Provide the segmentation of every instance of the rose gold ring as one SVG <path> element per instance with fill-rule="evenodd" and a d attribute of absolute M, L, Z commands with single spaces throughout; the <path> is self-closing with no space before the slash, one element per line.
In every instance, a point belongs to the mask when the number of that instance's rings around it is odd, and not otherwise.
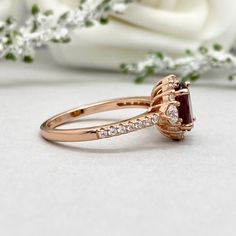
<path fill-rule="evenodd" d="M 49 119 L 41 125 L 41 135 L 48 140 L 58 142 L 74 142 L 95 140 L 113 137 L 129 133 L 152 126 L 156 126 L 162 134 L 174 140 L 182 140 L 186 131 L 190 131 L 193 127 L 194 120 L 192 113 L 192 109 L 189 88 L 190 82 L 180 82 L 174 75 L 170 75 L 157 82 L 153 89 L 150 97 L 135 97 L 121 98 L 99 102 L 69 110 L 53 117 Z M 76 120 L 82 117 L 101 112 L 127 108 L 146 108 L 145 112 L 137 116 L 128 119 L 113 123 L 85 128 L 69 129 L 59 129 L 58 127 Z"/>

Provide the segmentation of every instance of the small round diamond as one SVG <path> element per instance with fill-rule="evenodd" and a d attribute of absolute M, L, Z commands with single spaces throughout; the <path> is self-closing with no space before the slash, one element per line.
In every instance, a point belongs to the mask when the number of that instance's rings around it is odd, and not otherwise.
<path fill-rule="evenodd" d="M 131 132 L 135 130 L 135 126 L 134 123 L 130 122 L 127 126 L 128 133 L 129 132 Z"/>
<path fill-rule="evenodd" d="M 98 133 L 99 138 L 102 139 L 107 137 L 108 135 L 107 131 L 103 129 L 101 129 Z"/>
<path fill-rule="evenodd" d="M 157 124 L 159 120 L 159 115 L 155 114 L 154 114 L 151 119 L 152 123 L 153 124 Z"/>
<path fill-rule="evenodd" d="M 145 120 L 143 120 L 143 125 L 146 126 L 146 127 L 151 125 L 151 119 L 149 117 L 145 117 Z"/>
<path fill-rule="evenodd" d="M 108 131 L 109 136 L 114 136 L 118 133 L 117 132 L 116 128 L 112 126 L 111 128 L 110 126 L 110 129 Z"/>
<path fill-rule="evenodd" d="M 170 82 L 168 85 L 168 89 L 171 89 L 169 90 L 174 89 L 174 85 L 175 87 L 174 83 Z"/>
<path fill-rule="evenodd" d="M 119 125 L 119 128 L 118 126 L 117 130 L 119 134 L 125 134 L 126 132 L 126 127 L 123 125 Z"/>
<path fill-rule="evenodd" d="M 175 75 L 171 75 L 168 79 L 169 82 L 172 82 L 176 80 L 176 76 Z"/>
<path fill-rule="evenodd" d="M 135 127 L 136 129 L 140 129 L 143 128 L 143 124 L 141 120 L 137 120 L 135 123 Z"/>
<path fill-rule="evenodd" d="M 142 121 L 143 128 L 144 127 L 146 127 L 147 126 L 146 121 L 146 119 Z"/>
<path fill-rule="evenodd" d="M 176 106 L 174 105 L 170 105 L 167 110 L 166 113 L 166 114 L 169 118 L 170 123 L 173 125 L 177 123 L 179 118 L 178 110 Z"/>

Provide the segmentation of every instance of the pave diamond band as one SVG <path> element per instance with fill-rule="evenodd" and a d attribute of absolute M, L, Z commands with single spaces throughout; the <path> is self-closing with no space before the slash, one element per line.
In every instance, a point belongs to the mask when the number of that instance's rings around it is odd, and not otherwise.
<path fill-rule="evenodd" d="M 132 121 L 130 121 L 127 123 L 120 123 L 116 126 L 112 125 L 112 126 L 106 128 L 102 128 L 96 131 L 99 139 L 109 138 L 111 137 L 129 133 L 152 126 L 157 125 L 159 120 L 159 114 L 154 113 L 154 114 L 148 116 L 144 116 L 142 119 L 141 117 Z"/>

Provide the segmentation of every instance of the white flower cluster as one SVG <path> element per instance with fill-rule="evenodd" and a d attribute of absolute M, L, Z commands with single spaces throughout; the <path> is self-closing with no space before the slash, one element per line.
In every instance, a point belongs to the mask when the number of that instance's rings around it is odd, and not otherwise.
<path fill-rule="evenodd" d="M 94 1 L 89 0 L 85 0 L 78 9 L 71 10 L 58 17 L 55 16 L 51 10 L 43 12 L 40 12 L 39 8 L 35 5 L 32 8 L 32 15 L 26 22 L 24 26 L 19 27 L 14 19 L 10 17 L 3 22 L 0 21 L 0 59 L 5 58 L 11 60 L 16 60 L 21 59 L 24 61 L 29 63 L 33 61 L 35 50 L 35 48 L 45 45 L 50 42 L 59 43 L 66 43 L 70 41 L 70 32 L 74 29 L 79 28 L 83 28 L 91 26 L 96 22 L 99 22 L 103 24 L 107 23 L 108 16 L 113 13 L 122 13 L 126 8 L 129 2 L 130 4 L 134 0 L 104 0 L 98 4 L 95 4 Z"/>
<path fill-rule="evenodd" d="M 233 80 L 236 75 L 236 58 L 233 54 L 225 52 L 219 44 L 215 44 L 210 48 L 205 47 L 201 47 L 195 52 L 191 52 L 190 50 L 186 50 L 186 55 L 182 57 L 174 59 L 170 57 L 166 56 L 159 52 L 157 53 L 152 53 L 148 54 L 146 58 L 142 61 L 134 63 L 128 64 L 121 64 L 121 70 L 125 73 L 131 73 L 137 75 L 136 80 L 137 83 L 142 83 L 146 77 L 157 74 L 174 73 L 179 75 L 183 80 L 187 80 L 194 81 L 198 79 L 201 75 L 209 71 L 216 69 L 226 69 L 230 72 L 229 79 Z"/>

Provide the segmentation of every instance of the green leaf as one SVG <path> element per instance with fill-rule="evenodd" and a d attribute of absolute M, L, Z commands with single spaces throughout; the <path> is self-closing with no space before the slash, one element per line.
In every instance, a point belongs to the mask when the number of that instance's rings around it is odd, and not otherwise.
<path fill-rule="evenodd" d="M 62 21 L 64 21 L 66 18 L 67 20 L 67 18 L 69 14 L 69 12 L 66 12 L 62 14 L 59 18 L 59 22 Z"/>
<path fill-rule="evenodd" d="M 33 62 L 33 58 L 31 56 L 27 55 L 28 56 L 24 56 L 23 61 L 26 63 L 32 63 Z"/>
<path fill-rule="evenodd" d="M 66 38 L 62 38 L 61 41 L 63 43 L 68 43 L 72 40 L 68 37 Z"/>
<path fill-rule="evenodd" d="M 0 28 L 0 32 L 2 32 L 4 30 L 4 26 L 1 26 Z"/>
<path fill-rule="evenodd" d="M 107 4 L 112 1 L 110 0 L 103 0 L 102 3 L 103 4 Z"/>
<path fill-rule="evenodd" d="M 125 74 L 128 73 L 128 69 L 126 63 L 125 65 L 124 63 L 120 65 L 120 71 Z"/>
<path fill-rule="evenodd" d="M 6 20 L 6 24 L 10 25 L 14 23 L 14 21 L 15 21 L 13 17 L 8 17 Z"/>
<path fill-rule="evenodd" d="M 146 78 L 145 75 L 141 75 L 143 76 L 138 76 L 135 80 L 135 82 L 136 84 L 140 84 L 144 82 L 145 78 Z"/>
<path fill-rule="evenodd" d="M 49 16 L 53 14 L 53 11 L 52 10 L 48 10 L 43 13 L 45 16 Z"/>
<path fill-rule="evenodd" d="M 108 24 L 109 22 L 108 18 L 100 18 L 100 23 L 104 25 Z"/>
<path fill-rule="evenodd" d="M 111 0 L 104 0 L 97 6 L 97 10 L 98 12 L 102 10 L 102 9 L 107 10 L 105 9 L 109 9 L 109 2 L 111 2 Z"/>
<path fill-rule="evenodd" d="M 200 76 L 199 75 L 199 74 L 193 72 L 183 77 L 182 78 L 183 81 L 194 81 L 198 80 Z"/>
<path fill-rule="evenodd" d="M 51 42 L 56 43 L 60 43 L 60 40 L 56 39 L 52 39 Z"/>
<path fill-rule="evenodd" d="M 228 80 L 233 81 L 235 79 L 236 75 L 236 73 L 234 73 L 228 76 Z"/>
<path fill-rule="evenodd" d="M 8 60 L 16 61 L 16 56 L 12 53 L 8 53 L 5 55 L 5 59 Z"/>
<path fill-rule="evenodd" d="M 165 59 L 164 58 L 164 57 L 163 53 L 159 52 L 158 52 L 154 55 L 157 55 L 155 56 L 161 60 Z"/>
<path fill-rule="evenodd" d="M 4 44 L 8 45 L 12 45 L 13 43 L 12 39 L 8 34 L 7 38 L 7 42 Z"/>
<path fill-rule="evenodd" d="M 219 61 L 217 58 L 212 58 L 212 61 L 216 63 Z"/>
<path fill-rule="evenodd" d="M 56 43 L 68 43 L 72 40 L 68 37 L 60 39 L 52 39 L 51 42 Z"/>
<path fill-rule="evenodd" d="M 85 25 L 86 27 L 90 27 L 94 25 L 94 22 L 87 20 L 85 23 Z"/>
<path fill-rule="evenodd" d="M 198 49 L 201 54 L 205 54 L 209 51 L 208 50 L 206 47 L 202 46 L 200 46 L 199 49 Z"/>
<path fill-rule="evenodd" d="M 40 10 L 39 9 L 38 5 L 34 4 L 31 9 L 32 16 L 33 14 L 34 16 L 38 14 Z"/>
<path fill-rule="evenodd" d="M 221 51 L 223 48 L 220 44 L 216 43 L 214 44 L 213 45 L 213 49 L 217 51 Z"/>
<path fill-rule="evenodd" d="M 38 27 L 37 23 L 34 19 L 33 24 L 31 31 L 33 33 L 34 31 L 35 33 Z"/>
<path fill-rule="evenodd" d="M 81 0 L 80 3 L 81 5 L 85 3 L 87 1 L 85 0 Z"/>
<path fill-rule="evenodd" d="M 227 57 L 225 62 L 228 63 L 232 63 L 232 59 L 228 57 L 228 59 Z"/>
<path fill-rule="evenodd" d="M 146 66 L 145 69 L 145 75 L 148 76 L 153 75 L 154 74 L 154 70 L 152 66 Z"/>
<path fill-rule="evenodd" d="M 190 49 L 186 49 L 185 52 L 188 56 L 192 56 L 193 54 L 191 50 Z"/>

